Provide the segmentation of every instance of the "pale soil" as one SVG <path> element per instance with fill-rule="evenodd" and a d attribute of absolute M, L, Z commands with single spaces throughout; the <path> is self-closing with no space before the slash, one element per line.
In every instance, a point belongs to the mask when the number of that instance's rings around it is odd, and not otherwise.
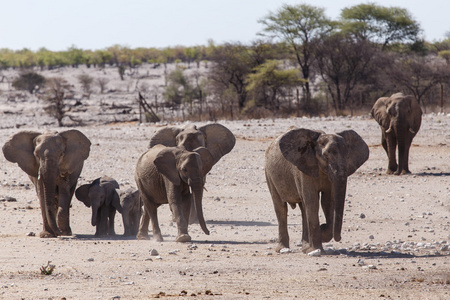
<path fill-rule="evenodd" d="M 94 238 L 95 228 L 90 225 L 90 209 L 74 198 L 72 202 L 71 221 L 73 236 L 47 239 L 26 235 L 31 232 L 38 235 L 42 228 L 40 210 L 34 188 L 23 171 L 0 155 L 0 197 L 1 201 L 0 242 L 0 299 L 139 299 L 159 297 L 176 298 L 185 291 L 188 298 L 241 299 L 387 299 L 448 299 L 450 295 L 450 266 L 448 245 L 450 240 L 450 115 L 425 115 L 421 129 L 414 141 L 410 157 L 411 176 L 386 176 L 387 158 L 380 144 L 380 131 L 375 121 L 367 117 L 351 118 L 306 118 L 223 122 L 237 137 L 236 147 L 213 167 L 208 177 L 204 199 L 204 212 L 211 235 L 205 235 L 197 224 L 189 227 L 193 242 L 185 244 L 175 243 L 176 228 L 171 222 L 170 210 L 165 204 L 158 211 L 165 242 L 143 241 L 122 238 L 123 228 L 120 215 L 116 215 L 116 231 L 119 235 L 113 238 Z M 291 253 L 276 254 L 277 222 L 264 176 L 264 151 L 275 137 L 288 130 L 291 126 L 335 132 L 350 129 L 357 131 L 370 147 L 370 158 L 355 174 L 349 177 L 342 237 L 342 241 L 326 244 L 328 255 L 312 257 L 302 253 L 298 242 L 301 237 L 301 218 L 299 209 L 289 211 Z M 121 124 L 77 126 L 92 142 L 90 157 L 86 160 L 79 184 L 84 184 L 102 175 L 114 177 L 123 188 L 134 187 L 134 168 L 138 157 L 146 148 L 151 135 L 162 125 Z M 19 130 L 59 129 L 43 116 L 38 105 L 32 110 L 17 103 L 7 103 L 2 98 L 1 105 L 0 144 Z M 41 275 L 40 269 L 50 261 L 55 267 L 52 275 Z M 151 256 L 150 249 L 156 249 L 160 256 Z M 4 114 L 4 110 L 17 111 L 21 114 Z M 7 197 L 13 197 L 17 201 L 9 202 Z M 18 130 L 14 124 L 23 124 Z"/>

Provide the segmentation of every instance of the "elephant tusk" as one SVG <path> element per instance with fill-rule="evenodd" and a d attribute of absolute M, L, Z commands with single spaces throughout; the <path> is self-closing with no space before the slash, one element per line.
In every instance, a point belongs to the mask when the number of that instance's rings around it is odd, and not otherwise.
<path fill-rule="evenodd" d="M 392 132 L 392 128 L 390 127 L 389 129 L 384 132 L 388 133 Z"/>
<path fill-rule="evenodd" d="M 189 186 L 189 193 L 192 194 L 192 189 L 190 185 Z"/>
<path fill-rule="evenodd" d="M 409 131 L 413 134 L 417 133 L 416 132 L 410 128 L 409 127 Z"/>
<path fill-rule="evenodd" d="M 208 191 L 204 185 L 203 188 L 207 193 Z"/>

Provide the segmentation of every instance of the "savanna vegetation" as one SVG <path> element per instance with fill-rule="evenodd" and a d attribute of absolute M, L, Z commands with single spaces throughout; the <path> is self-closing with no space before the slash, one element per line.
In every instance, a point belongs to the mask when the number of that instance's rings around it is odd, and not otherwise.
<path fill-rule="evenodd" d="M 377 98 L 397 92 L 414 95 L 424 108 L 442 109 L 450 92 L 450 33 L 441 41 L 426 41 L 419 23 L 412 16 L 407 9 L 396 7 L 384 7 L 370 2 L 345 8 L 337 20 L 328 18 L 323 8 L 305 4 L 293 5 L 283 5 L 276 11 L 270 12 L 259 20 L 264 28 L 251 44 L 231 43 L 216 45 L 212 40 L 205 46 L 158 48 L 132 48 L 118 45 L 99 50 L 84 50 L 73 46 L 65 51 L 50 51 L 44 48 L 37 51 L 0 49 L 0 71 L 11 68 L 20 70 L 20 75 L 12 84 L 14 88 L 36 94 L 42 87 L 50 104 L 48 111 L 55 111 L 63 98 L 65 86 L 62 78 L 45 82 L 39 71 L 68 67 L 77 68 L 82 65 L 88 68 L 116 67 L 118 76 L 123 80 L 144 64 L 152 64 L 154 68 L 167 68 L 168 63 L 179 66 L 174 70 L 165 72 L 165 84 L 161 87 L 140 87 L 159 91 L 159 103 L 154 104 L 183 110 L 183 118 L 195 115 L 201 118 L 253 118 L 273 116 L 290 116 L 332 114 L 343 115 L 367 111 Z M 85 97 L 89 98 L 96 84 L 103 94 L 109 81 L 105 78 L 95 78 L 85 75 L 78 78 Z M 202 66 L 205 71 L 191 72 L 187 75 L 186 70 L 198 69 Z"/>

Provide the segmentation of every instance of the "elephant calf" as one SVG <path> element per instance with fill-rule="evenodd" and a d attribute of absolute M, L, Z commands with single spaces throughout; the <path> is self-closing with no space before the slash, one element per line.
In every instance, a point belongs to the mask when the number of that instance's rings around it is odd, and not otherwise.
<path fill-rule="evenodd" d="M 142 209 L 143 203 L 139 195 L 139 191 L 135 189 L 130 188 L 126 190 L 117 190 L 120 198 L 120 204 L 122 208 L 122 218 L 124 226 L 124 236 L 136 236 L 138 232 L 140 219 L 142 215 Z"/>
<path fill-rule="evenodd" d="M 88 207 L 92 207 L 92 218 L 91 222 L 92 226 L 96 226 L 95 236 L 115 235 L 114 225 L 114 221 L 116 210 L 122 213 L 122 208 L 120 204 L 120 199 L 116 189 L 119 189 L 119 185 L 116 180 L 106 176 L 94 179 L 93 183 L 81 185 L 75 192 L 76 198 L 82 202 Z"/>
<path fill-rule="evenodd" d="M 335 134 L 327 134 L 323 132 L 304 129 L 293 129 L 282 135 L 272 142 L 266 151 L 265 175 L 278 221 L 278 228 L 279 234 L 277 252 L 284 248 L 289 248 L 289 241 L 287 217 L 288 212 L 287 203 L 293 208 L 299 205 L 302 216 L 302 251 L 306 253 L 318 249 L 323 251 L 322 242 L 328 242 L 333 238 L 337 241 L 341 241 L 341 232 L 347 181 L 347 177 L 354 173 L 369 157 L 369 148 L 360 136 L 352 130 L 348 130 Z M 319 208 L 321 204 L 327 223 L 320 225 L 319 220 Z"/>

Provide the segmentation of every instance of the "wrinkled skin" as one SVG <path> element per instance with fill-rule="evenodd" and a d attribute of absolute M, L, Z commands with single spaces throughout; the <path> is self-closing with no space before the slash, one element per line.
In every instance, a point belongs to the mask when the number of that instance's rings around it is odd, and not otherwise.
<path fill-rule="evenodd" d="M 388 97 L 383 97 L 378 99 L 371 110 L 371 114 L 380 126 L 382 134 L 382 145 L 386 152 L 389 160 L 387 174 L 393 174 L 397 175 L 404 174 L 410 174 L 409 165 L 409 152 L 412 141 L 419 130 L 421 125 L 422 111 L 416 99 L 412 96 L 404 96 L 401 92 Z M 398 165 L 396 158 L 396 151 L 398 147 Z"/>
<path fill-rule="evenodd" d="M 39 236 L 43 238 L 55 237 L 62 235 L 72 235 L 69 219 L 69 208 L 84 161 L 88 158 L 91 144 L 88 138 L 76 129 L 60 132 L 46 132 L 42 133 L 30 131 L 21 131 L 10 137 L 3 146 L 3 152 L 6 159 L 11 162 L 17 163 L 22 170 L 27 173 L 35 187 L 40 203 L 43 221 L 43 230 Z"/>
<path fill-rule="evenodd" d="M 192 197 L 195 205 L 200 226 L 205 233 L 209 234 L 203 215 L 202 206 L 202 200 L 204 184 L 204 178 L 214 164 L 214 159 L 209 151 L 205 147 L 200 147 L 191 151 L 183 150 L 177 147 L 168 147 L 161 145 L 157 145 L 144 152 L 138 160 L 135 173 L 135 178 L 140 195 L 144 205 L 144 212 L 137 237 L 140 239 L 149 239 L 148 232 L 149 221 L 151 220 L 153 231 L 153 238 L 157 241 L 163 241 L 157 217 L 157 208 L 162 204 L 169 204 L 176 223 L 178 228 L 177 242 L 189 242 L 191 238 L 188 233 L 189 211 Z"/>
<path fill-rule="evenodd" d="M 187 151 L 192 151 L 199 147 L 204 147 L 208 149 L 214 158 L 214 164 L 218 162 L 221 158 L 232 150 L 236 141 L 234 136 L 230 130 L 220 124 L 208 124 L 197 128 L 194 124 L 189 124 L 182 128 L 169 126 L 162 128 L 155 133 L 152 137 L 149 144 L 149 148 L 154 146 L 160 144 L 170 147 L 176 146 Z M 191 202 L 190 216 L 189 220 L 189 224 L 198 223 L 197 215 L 193 202 Z"/>
<path fill-rule="evenodd" d="M 120 199 L 116 189 L 118 189 L 119 185 L 115 179 L 105 176 L 93 180 L 92 183 L 82 185 L 76 189 L 75 195 L 77 199 L 84 203 L 87 207 L 91 207 L 92 209 L 91 225 L 96 227 L 95 236 L 111 236 L 115 235 L 114 222 L 116 211 L 122 212 L 122 208 L 120 204 Z"/>
<path fill-rule="evenodd" d="M 120 200 L 120 204 L 122 208 L 122 218 L 124 226 L 124 236 L 136 236 L 138 232 L 140 219 L 142 215 L 142 206 L 143 204 L 139 194 L 139 191 L 135 189 L 130 188 L 124 191 L 122 190 L 116 190 L 119 194 Z"/>
<path fill-rule="evenodd" d="M 289 241 L 287 217 L 288 212 L 287 203 L 294 209 L 298 203 L 301 210 L 302 218 L 302 251 L 306 253 L 319 249 L 323 251 L 322 242 L 328 242 L 333 238 L 337 241 L 341 241 L 341 233 L 347 181 L 347 177 L 354 173 L 368 158 L 369 154 L 368 146 L 357 133 L 352 130 L 345 131 L 335 134 L 326 134 L 322 132 L 305 129 L 293 129 L 282 135 L 273 141 L 266 151 L 265 173 L 268 186 L 271 194 L 278 223 L 279 234 L 277 252 L 284 248 L 289 248 Z M 326 223 L 320 225 L 319 216 L 319 208 L 321 204 Z"/>

